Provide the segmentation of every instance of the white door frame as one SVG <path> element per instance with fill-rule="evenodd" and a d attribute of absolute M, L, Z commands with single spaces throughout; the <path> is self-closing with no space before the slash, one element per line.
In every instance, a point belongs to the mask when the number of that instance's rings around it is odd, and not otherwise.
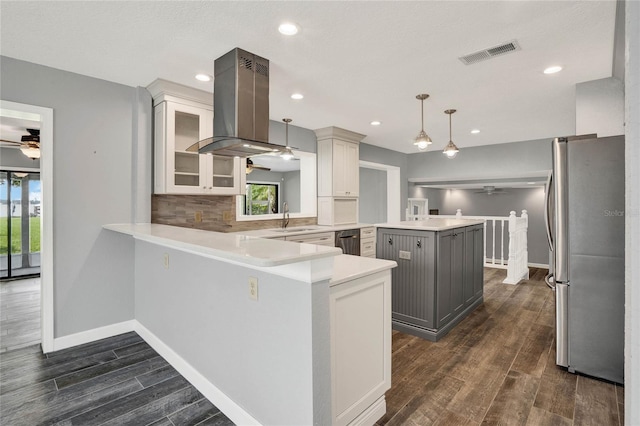
<path fill-rule="evenodd" d="M 387 180 L 387 222 L 397 222 L 401 220 L 400 211 L 401 190 L 400 179 L 400 168 L 398 167 L 379 163 L 375 163 L 361 160 L 358 165 L 362 168 L 366 168 L 384 171 L 386 172 Z"/>
<path fill-rule="evenodd" d="M 53 254 L 53 109 L 7 101 L 0 100 L 0 116 L 26 119 L 40 121 L 40 137 L 41 145 L 40 172 L 42 199 L 41 204 L 41 334 L 41 345 L 44 353 L 53 351 L 54 333 L 54 298 L 53 293 L 54 277 Z"/>

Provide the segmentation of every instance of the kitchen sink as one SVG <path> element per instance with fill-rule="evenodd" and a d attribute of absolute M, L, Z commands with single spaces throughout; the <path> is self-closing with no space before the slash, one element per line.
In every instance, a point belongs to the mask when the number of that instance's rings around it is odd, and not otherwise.
<path fill-rule="evenodd" d="M 318 229 L 316 228 L 278 228 L 271 231 L 276 232 L 280 232 L 284 233 L 291 232 L 295 232 L 314 231 Z"/>

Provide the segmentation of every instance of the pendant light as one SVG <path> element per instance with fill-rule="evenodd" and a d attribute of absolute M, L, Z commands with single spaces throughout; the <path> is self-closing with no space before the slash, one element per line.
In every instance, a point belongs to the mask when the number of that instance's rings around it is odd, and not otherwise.
<path fill-rule="evenodd" d="M 424 128 L 424 100 L 430 96 L 427 94 L 420 94 L 415 97 L 421 101 L 421 124 L 422 122 L 421 131 L 415 139 L 414 145 L 416 145 L 420 151 L 425 151 L 432 142 L 429 136 L 425 133 Z"/>
<path fill-rule="evenodd" d="M 285 149 L 281 152 L 280 157 L 285 160 L 290 160 L 294 158 L 294 155 L 288 145 L 288 126 L 292 119 L 288 118 L 283 118 L 282 121 L 285 122 L 286 127 L 285 128 Z"/>
<path fill-rule="evenodd" d="M 451 121 L 451 115 L 457 111 L 454 109 L 449 109 L 444 111 L 449 117 L 449 127 L 450 139 L 448 143 L 442 153 L 449 159 L 455 158 L 459 151 L 459 150 L 452 140 Z"/>

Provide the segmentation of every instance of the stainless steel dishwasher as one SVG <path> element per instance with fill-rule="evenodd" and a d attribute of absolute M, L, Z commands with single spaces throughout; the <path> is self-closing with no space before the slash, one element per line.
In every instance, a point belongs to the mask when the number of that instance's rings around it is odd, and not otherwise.
<path fill-rule="evenodd" d="M 356 229 L 351 229 L 339 231 L 336 231 L 335 240 L 335 246 L 341 248 L 344 254 L 355 255 L 360 256 L 360 228 Z"/>

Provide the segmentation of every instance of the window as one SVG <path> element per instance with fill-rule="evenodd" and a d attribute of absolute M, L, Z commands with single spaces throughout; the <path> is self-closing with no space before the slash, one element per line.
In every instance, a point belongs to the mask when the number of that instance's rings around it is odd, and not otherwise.
<path fill-rule="evenodd" d="M 280 188 L 278 183 L 252 182 L 248 182 L 246 185 L 244 209 L 244 215 L 254 215 L 277 214 L 279 210 L 279 196 Z"/>

